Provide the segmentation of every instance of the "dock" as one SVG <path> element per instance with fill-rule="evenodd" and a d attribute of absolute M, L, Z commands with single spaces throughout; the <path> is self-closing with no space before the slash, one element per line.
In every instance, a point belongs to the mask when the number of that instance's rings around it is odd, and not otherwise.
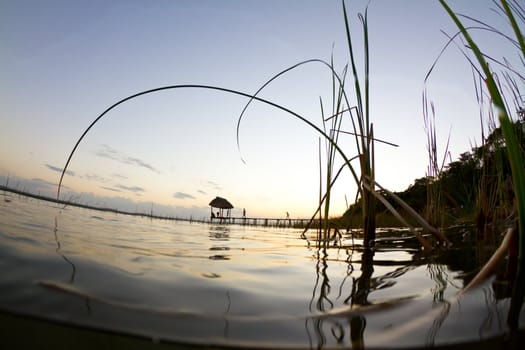
<path fill-rule="evenodd" d="M 284 218 L 270 218 L 248 217 L 210 217 L 210 223 L 227 224 L 233 224 L 251 226 L 281 227 L 304 228 L 310 221 L 310 219 Z M 315 225 L 318 221 L 317 219 L 311 224 Z"/>

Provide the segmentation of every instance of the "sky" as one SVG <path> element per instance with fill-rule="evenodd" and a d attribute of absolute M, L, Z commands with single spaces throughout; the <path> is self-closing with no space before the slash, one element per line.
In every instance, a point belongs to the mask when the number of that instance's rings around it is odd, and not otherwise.
<path fill-rule="evenodd" d="M 332 60 L 339 73 L 349 61 L 341 1 L 302 0 L 138 1 L 0 0 L 0 183 L 37 193 L 55 195 L 60 174 L 76 141 L 95 118 L 118 100 L 139 92 L 168 85 L 197 84 L 226 88 L 251 94 L 277 73 L 306 59 Z M 237 119 L 248 100 L 244 97 L 209 89 L 183 88 L 144 95 L 123 103 L 103 117 L 83 139 L 73 157 L 63 182 L 61 198 L 123 210 L 146 211 L 161 215 L 201 218 L 209 215 L 209 202 L 216 196 L 226 197 L 234 205 L 233 216 L 240 216 L 244 207 L 247 217 L 309 217 L 317 206 L 319 194 L 319 134 L 298 119 L 264 103 L 252 103 L 241 122 L 238 148 L 236 134 Z M 368 7 L 371 117 L 376 137 L 400 146 L 376 145 L 376 179 L 383 187 L 400 192 L 426 173 L 428 161 L 422 102 L 425 75 L 448 40 L 442 31 L 452 35 L 457 31 L 438 1 L 400 0 L 371 0 Z M 481 142 L 481 126 L 470 66 L 457 47 L 450 46 L 442 56 L 425 86 L 434 105 L 439 154 L 442 158 L 450 134 L 448 159 L 452 160 Z M 288 72 L 265 88 L 259 96 L 287 108 L 320 126 L 322 121 L 320 101 L 327 110 L 332 103 L 331 72 L 321 64 L 310 63 Z M 450 0 L 451 8 L 510 32 L 491 1 Z M 340 216 L 355 199 L 357 187 L 348 171 L 344 171 L 333 188 L 331 214 Z M 362 29 L 357 15 L 365 10 L 368 1 L 346 1 L 351 31 L 358 55 L 358 69 L 362 70 Z M 487 32 L 474 34 L 484 49 L 496 57 L 517 58 L 515 50 L 501 38 Z M 349 157 L 357 155 L 351 136 L 340 136 L 340 145 Z M 352 131 L 349 118 L 341 129 Z M 354 97 L 349 77 L 346 91 Z"/>

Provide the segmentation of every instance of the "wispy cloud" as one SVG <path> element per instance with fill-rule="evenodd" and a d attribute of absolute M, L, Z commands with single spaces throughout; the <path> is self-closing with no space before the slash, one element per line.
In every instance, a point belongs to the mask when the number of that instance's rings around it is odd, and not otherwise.
<path fill-rule="evenodd" d="M 114 149 L 109 146 L 104 144 L 101 149 L 100 149 L 94 153 L 100 157 L 110 159 L 124 164 L 136 166 L 144 168 L 156 173 L 161 173 L 157 169 L 150 164 L 138 158 L 129 156 L 122 153 Z"/>
<path fill-rule="evenodd" d="M 222 187 L 217 183 L 213 181 L 209 180 L 204 182 L 206 183 L 205 184 L 209 187 L 210 187 L 215 190 L 222 190 Z"/>
<path fill-rule="evenodd" d="M 97 150 L 94 154 L 100 157 L 109 159 L 114 160 L 120 162 L 122 162 L 122 157 L 117 151 L 113 149 L 109 146 L 104 144 L 101 149 Z"/>
<path fill-rule="evenodd" d="M 63 168 L 57 167 L 49 164 L 45 164 L 46 167 L 51 170 L 62 174 Z M 67 169 L 66 174 L 70 176 L 75 176 L 75 173 L 73 171 L 68 170 Z"/>
<path fill-rule="evenodd" d="M 179 199 L 194 199 L 196 198 L 192 195 L 182 192 L 178 192 L 174 193 L 173 197 Z"/>
<path fill-rule="evenodd" d="M 112 175 L 112 177 L 120 179 L 128 179 L 128 177 L 124 175 L 116 173 Z"/>
<path fill-rule="evenodd" d="M 103 177 L 96 174 L 86 174 L 81 177 L 84 179 L 88 179 L 86 180 L 93 181 L 102 182 L 104 183 L 108 181 L 107 179 Z"/>
<path fill-rule="evenodd" d="M 100 186 L 100 188 L 114 192 L 122 192 L 122 190 L 115 188 L 104 186 Z"/>
<path fill-rule="evenodd" d="M 207 195 L 207 192 L 203 190 L 197 190 L 198 193 L 205 195 Z"/>
<path fill-rule="evenodd" d="M 124 162 L 124 163 L 132 165 L 136 165 L 140 167 L 142 167 L 157 173 L 161 173 L 159 171 L 149 164 L 137 158 L 131 157 L 127 157 Z"/>
<path fill-rule="evenodd" d="M 139 194 L 145 192 L 144 188 L 137 186 L 128 186 L 120 184 L 116 184 L 115 187 L 122 190 L 131 192 Z"/>

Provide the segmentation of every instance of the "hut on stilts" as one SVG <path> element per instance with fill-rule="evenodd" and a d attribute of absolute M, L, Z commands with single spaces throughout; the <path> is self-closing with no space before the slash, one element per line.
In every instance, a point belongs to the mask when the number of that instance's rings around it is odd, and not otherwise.
<path fill-rule="evenodd" d="M 226 199 L 218 196 L 212 200 L 209 204 L 211 209 L 211 219 L 217 218 L 222 220 L 231 218 L 231 210 L 234 206 Z M 215 209 L 219 210 L 215 213 L 214 211 Z"/>

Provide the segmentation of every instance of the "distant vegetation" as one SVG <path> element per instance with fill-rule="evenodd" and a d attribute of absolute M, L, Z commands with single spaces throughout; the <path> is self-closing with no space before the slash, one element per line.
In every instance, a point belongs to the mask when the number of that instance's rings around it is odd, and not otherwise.
<path fill-rule="evenodd" d="M 448 164 L 439 174 L 416 179 L 413 184 L 403 191 L 395 193 L 414 209 L 423 214 L 428 221 L 436 223 L 443 227 L 456 224 L 475 224 L 481 233 L 515 216 L 514 194 L 511 170 L 508 158 L 505 153 L 505 143 L 500 127 L 493 130 L 482 145 L 460 155 L 459 159 Z M 341 227 L 360 227 L 362 223 L 362 201 L 358 200 L 344 214 L 341 218 L 335 220 Z M 399 222 L 382 203 L 377 203 L 377 214 L 378 226 L 401 226 Z M 525 148 L 525 116 L 524 111 L 519 111 L 521 119 L 512 123 L 523 152 Z M 440 199 L 437 211 L 430 207 L 436 204 L 432 197 L 435 188 L 439 189 Z M 394 204 L 397 210 L 402 213 L 404 209 Z M 439 214 L 438 218 L 432 217 L 435 212 Z"/>

